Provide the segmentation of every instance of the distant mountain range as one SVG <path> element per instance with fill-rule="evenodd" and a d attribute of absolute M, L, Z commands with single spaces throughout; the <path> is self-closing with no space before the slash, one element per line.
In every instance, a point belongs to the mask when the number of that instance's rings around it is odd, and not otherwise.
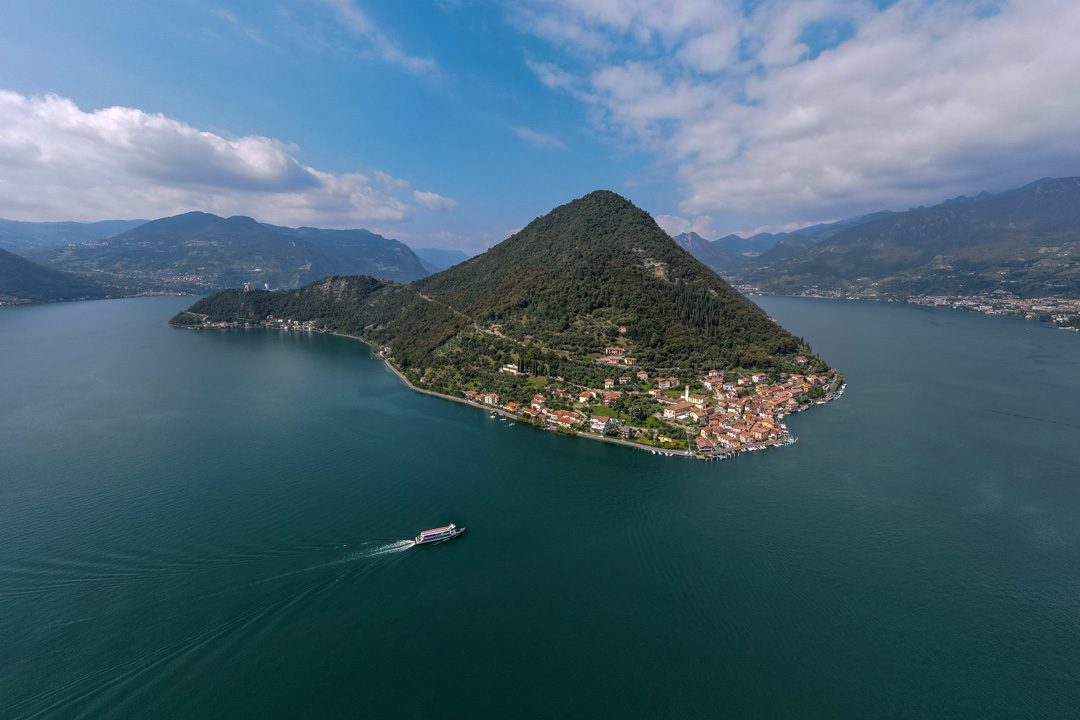
<path fill-rule="evenodd" d="M 366 273 L 393 280 L 408 281 L 428 274 L 417 256 L 405 245 L 364 230 L 324 230 L 312 228 L 287 228 L 263 224 L 243 215 L 225 218 L 203 212 L 191 212 L 146 223 L 105 240 L 68 245 L 37 256 L 53 267 L 70 271 L 105 273 L 146 288 L 197 292 L 252 283 L 261 287 L 294 287 L 327 275 L 347 273 Z"/>
<path fill-rule="evenodd" d="M 673 238 L 678 244 L 716 272 L 721 273 L 745 265 L 763 254 L 772 250 L 779 244 L 792 236 L 788 233 L 771 233 L 763 232 L 744 238 L 738 235 L 731 234 L 709 242 L 694 231 L 677 235 Z"/>
<path fill-rule="evenodd" d="M 855 224 L 892 214 L 886 211 L 832 223 L 814 225 L 789 232 L 771 233 L 763 232 L 744 238 L 738 235 L 731 234 L 712 241 L 706 240 L 695 232 L 683 233 L 673 237 L 676 242 L 716 272 L 723 275 L 732 273 L 737 269 L 793 256 Z"/>
<path fill-rule="evenodd" d="M 396 281 L 411 281 L 463 261 L 469 256 L 457 250 L 425 249 L 425 261 L 403 243 L 363 229 L 329 230 L 309 227 L 293 228 L 264 224 L 243 216 L 225 218 L 199 211 L 152 221 L 53 222 L 43 223 L 0 220 L 0 246 L 42 270 L 63 271 L 71 282 L 81 279 L 82 285 L 60 283 L 61 276 L 30 272 L 26 264 L 0 278 L 0 295 L 45 301 L 95 295 L 90 288 L 103 288 L 102 294 L 121 295 L 143 292 L 201 292 L 249 284 L 268 288 L 295 287 L 332 274 L 363 274 Z M 41 278 L 41 287 L 35 290 L 31 285 L 33 278 Z M 15 268 L 15 261 L 5 257 L 5 266 Z M 87 293 L 74 293 L 79 286 Z"/>
<path fill-rule="evenodd" d="M 733 282 L 777 294 L 823 294 L 863 297 L 900 298 L 916 295 L 969 295 L 1001 289 L 1023 297 L 1051 296 L 1080 297 L 1080 178 L 1047 178 L 1010 191 L 954 199 L 901 212 L 886 211 L 783 233 L 760 233 L 745 239 L 732 234 L 710 242 L 693 232 L 676 235 L 675 242 L 715 272 Z M 330 230 L 273 226 L 242 216 L 224 218 L 199 211 L 157 220 L 37 223 L 0 220 L 0 247 L 36 264 L 32 267 L 5 256 L 6 275 L 0 276 L 0 296 L 39 301 L 156 291 L 201 292 L 246 285 L 273 288 L 297 287 L 326 276 L 359 274 L 405 283 L 464 263 L 469 257 L 461 251 L 426 248 L 415 252 L 403 243 L 365 230 Z M 70 275 L 50 275 L 43 270 L 63 271 Z"/>
<path fill-rule="evenodd" d="M 1005 192 L 952 199 L 930 207 L 920 207 L 901 212 L 886 211 L 827 225 L 813 226 L 782 235 L 773 247 L 757 255 L 721 252 L 720 241 L 710 243 L 692 238 L 677 241 L 727 279 L 778 294 L 835 294 L 860 297 L 901 298 L 916 295 L 969 295 L 1002 289 L 1023 297 L 1060 296 L 1080 297 L 1080 178 L 1048 178 Z"/>

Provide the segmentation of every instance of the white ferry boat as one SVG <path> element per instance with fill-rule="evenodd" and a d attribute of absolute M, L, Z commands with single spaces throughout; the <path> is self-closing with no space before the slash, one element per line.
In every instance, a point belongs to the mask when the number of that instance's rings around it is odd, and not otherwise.
<path fill-rule="evenodd" d="M 452 523 L 446 526 L 438 528 L 421 531 L 419 535 L 415 538 L 416 545 L 431 544 L 442 542 L 455 538 L 464 533 L 466 528 L 457 526 Z"/>

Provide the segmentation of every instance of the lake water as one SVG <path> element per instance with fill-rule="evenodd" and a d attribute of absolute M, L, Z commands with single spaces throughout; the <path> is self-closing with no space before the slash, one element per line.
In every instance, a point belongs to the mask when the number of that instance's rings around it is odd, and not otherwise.
<path fill-rule="evenodd" d="M 190 298 L 151 298 L 0 309 L 0 717 L 822 717 L 1076 717 L 1080 703 L 1080 336 L 1022 320 L 895 305 L 761 297 L 757 302 L 847 374 L 850 389 L 840 401 L 790 418 L 796 446 L 706 464 L 537 431 L 405 389 L 360 343 L 341 338 L 256 331 L 196 332 L 171 329 L 164 322 Z M 435 547 L 408 548 L 415 531 L 452 521 L 469 526 L 463 539 Z"/>

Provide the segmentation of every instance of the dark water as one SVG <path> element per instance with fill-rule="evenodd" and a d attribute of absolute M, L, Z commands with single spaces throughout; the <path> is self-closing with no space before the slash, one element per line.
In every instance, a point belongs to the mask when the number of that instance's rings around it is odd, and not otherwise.
<path fill-rule="evenodd" d="M 508 425 L 472 409 L 408 392 L 357 342 L 322 336 L 174 331 L 163 322 L 188 299 L 135 299 L 0 310 L 0 717 L 715 717 L 1076 717 L 1080 701 L 1080 336 L 1017 320 L 888 305 L 788 299 L 761 299 L 766 309 L 847 373 L 851 389 L 840 402 L 791 418 L 798 445 L 719 464 L 661 457 Z M 470 527 L 464 539 L 432 548 L 408 548 L 402 539 L 449 520 Z"/>

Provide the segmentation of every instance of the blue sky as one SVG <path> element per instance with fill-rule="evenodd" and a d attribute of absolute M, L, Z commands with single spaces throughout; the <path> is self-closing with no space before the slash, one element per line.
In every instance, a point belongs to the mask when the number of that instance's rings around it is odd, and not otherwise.
<path fill-rule="evenodd" d="M 1080 105 L 1077 3 L 1060 1 L 828 0 L 733 2 L 692 0 L 526 0 L 506 4 L 476 0 L 305 0 L 128 2 L 13 0 L 0 10 L 0 216 L 38 220 L 152 217 L 197 208 L 288 224 L 368 227 L 414 244 L 482 250 L 552 207 L 596 188 L 615 189 L 655 215 L 670 232 L 695 229 L 710 238 L 731 231 L 781 228 L 1011 186 L 1046 175 L 1077 174 L 1080 145 L 1073 128 Z"/>

